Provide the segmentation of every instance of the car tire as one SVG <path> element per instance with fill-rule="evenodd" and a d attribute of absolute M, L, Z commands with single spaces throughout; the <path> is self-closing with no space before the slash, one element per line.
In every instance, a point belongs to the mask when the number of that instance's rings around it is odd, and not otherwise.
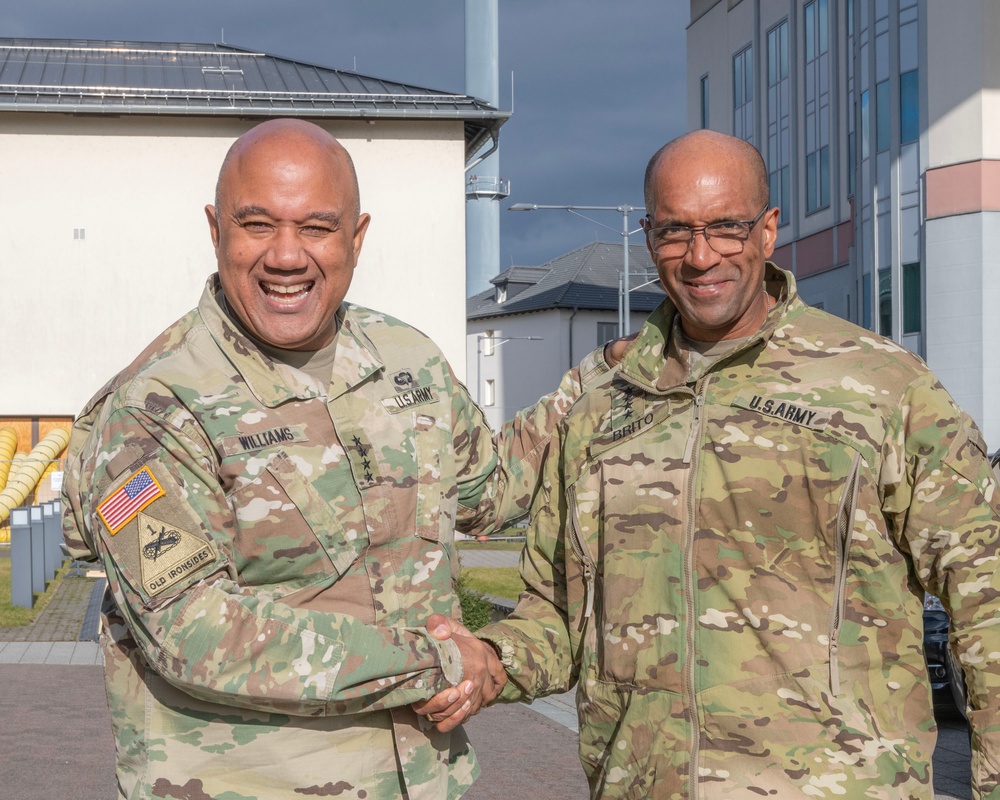
<path fill-rule="evenodd" d="M 945 665 L 948 676 L 950 689 L 957 709 L 963 718 L 967 720 L 968 697 L 963 670 L 949 645 L 945 650 Z"/>

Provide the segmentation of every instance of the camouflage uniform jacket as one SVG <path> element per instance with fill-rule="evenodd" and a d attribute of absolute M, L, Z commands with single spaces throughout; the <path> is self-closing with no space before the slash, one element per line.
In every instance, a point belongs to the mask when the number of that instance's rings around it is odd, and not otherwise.
<path fill-rule="evenodd" d="M 459 797 L 479 770 L 463 731 L 442 735 L 408 706 L 460 681 L 462 663 L 455 643 L 433 641 L 422 627 L 432 612 L 461 617 L 452 581 L 457 571 L 454 529 L 480 530 L 526 508 L 552 424 L 573 397 L 561 396 L 505 429 L 507 462 L 501 469 L 489 428 L 436 347 L 419 332 L 393 319 L 352 305 L 342 306 L 333 375 L 329 387 L 263 354 L 220 310 L 217 277 L 210 280 L 198 308 L 170 327 L 100 393 L 78 419 L 65 497 L 67 538 L 75 551 L 89 550 L 105 563 L 112 598 L 103 635 L 108 692 L 116 742 L 120 795 L 129 798 L 273 798 L 323 795 L 362 799 Z"/>
<path fill-rule="evenodd" d="M 976 798 L 1000 799 L 1000 611 L 997 494 L 981 435 L 920 360 L 893 342 L 801 303 L 792 276 L 768 264 L 768 291 L 779 300 L 759 332 L 738 350 L 690 374 L 673 338 L 674 308 L 668 300 L 653 313 L 615 372 L 577 401 L 559 427 L 560 457 L 547 461 L 521 566 L 528 587 L 511 619 L 479 631 L 500 649 L 511 679 L 502 700 L 526 699 L 579 684 L 580 755 L 595 798 L 932 798 L 931 758 L 936 736 L 922 646 L 923 590 L 939 595 L 953 617 L 953 643 L 967 675 L 974 733 L 972 770 Z"/>

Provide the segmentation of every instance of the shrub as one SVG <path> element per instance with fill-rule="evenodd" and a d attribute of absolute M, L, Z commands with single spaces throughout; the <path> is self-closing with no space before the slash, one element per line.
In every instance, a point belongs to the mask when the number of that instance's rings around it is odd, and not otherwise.
<path fill-rule="evenodd" d="M 464 579 L 460 577 L 456 585 L 456 589 L 461 605 L 463 624 L 471 631 L 475 631 L 483 627 L 491 622 L 494 609 L 491 602 L 482 594 L 467 587 Z"/>

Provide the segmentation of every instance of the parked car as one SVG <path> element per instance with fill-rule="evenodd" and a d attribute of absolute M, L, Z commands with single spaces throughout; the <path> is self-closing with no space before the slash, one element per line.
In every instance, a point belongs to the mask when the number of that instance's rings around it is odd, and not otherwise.
<path fill-rule="evenodd" d="M 953 714 L 957 711 L 962 717 L 966 716 L 967 696 L 963 672 L 949 645 L 949 618 L 939 598 L 929 594 L 925 595 L 923 618 L 924 622 L 924 644 L 925 656 L 932 689 L 935 713 Z"/>

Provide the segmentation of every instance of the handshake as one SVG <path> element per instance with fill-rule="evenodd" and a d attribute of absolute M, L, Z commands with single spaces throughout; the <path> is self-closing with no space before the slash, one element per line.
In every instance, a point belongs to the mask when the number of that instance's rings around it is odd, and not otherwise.
<path fill-rule="evenodd" d="M 435 614 L 430 617 L 426 627 L 431 636 L 438 640 L 452 639 L 460 650 L 463 667 L 463 680 L 456 686 L 444 690 L 428 700 L 413 704 L 415 712 L 431 721 L 440 732 L 451 731 L 479 712 L 481 708 L 496 699 L 507 682 L 505 671 L 493 647 L 475 636 L 459 622 L 446 616 Z"/>

